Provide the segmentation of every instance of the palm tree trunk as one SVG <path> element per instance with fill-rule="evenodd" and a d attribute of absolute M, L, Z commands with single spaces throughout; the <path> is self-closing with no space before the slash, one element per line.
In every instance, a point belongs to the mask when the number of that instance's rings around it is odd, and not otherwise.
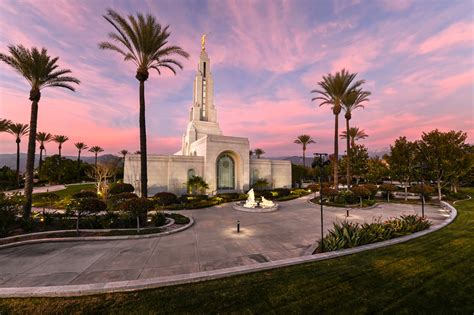
<path fill-rule="evenodd" d="M 40 146 L 40 150 L 39 165 L 39 171 L 41 171 L 42 163 L 43 161 L 42 160 L 43 146 Z"/>
<path fill-rule="evenodd" d="M 98 153 L 96 151 L 95 156 L 95 167 L 97 167 L 97 160 L 98 156 L 97 158 Z"/>
<path fill-rule="evenodd" d="M 24 191 L 25 201 L 23 208 L 23 220 L 30 220 L 32 202 L 33 180 L 34 163 L 36 142 L 37 119 L 38 111 L 38 101 L 34 100 L 31 106 L 31 113 L 29 129 L 29 136 L 28 145 L 26 166 L 25 187 Z"/>
<path fill-rule="evenodd" d="M 16 166 L 17 187 L 19 188 L 20 186 L 20 143 L 19 139 L 16 140 L 17 148 Z"/>
<path fill-rule="evenodd" d="M 351 160 L 350 151 L 350 141 L 349 137 L 346 137 L 347 151 L 347 155 L 346 153 L 347 158 L 346 169 L 346 173 L 347 189 L 351 188 L 350 187 L 351 182 L 350 165 Z M 349 133 L 349 119 L 346 119 L 346 131 L 348 135 Z"/>
<path fill-rule="evenodd" d="M 305 158 L 305 148 L 303 148 L 303 163 L 304 167 L 306 167 Z"/>
<path fill-rule="evenodd" d="M 58 183 L 61 183 L 62 174 L 62 170 L 61 165 L 62 167 L 61 158 L 62 160 L 61 155 L 61 144 L 58 149 L 59 149 L 59 157 L 58 168 L 59 172 L 58 177 Z"/>
<path fill-rule="evenodd" d="M 77 168 L 77 182 L 81 181 L 80 180 L 80 158 L 81 152 L 79 149 L 78 153 Z"/>
<path fill-rule="evenodd" d="M 334 189 L 338 190 L 338 114 L 336 114 L 335 117 L 335 128 L 334 147 Z"/>
<path fill-rule="evenodd" d="M 140 91 L 139 89 L 140 105 L 139 121 L 140 131 L 140 143 L 141 165 L 141 197 L 147 198 L 147 155 L 146 136 L 146 132 L 145 109 L 145 89 L 144 80 L 140 80 Z"/>

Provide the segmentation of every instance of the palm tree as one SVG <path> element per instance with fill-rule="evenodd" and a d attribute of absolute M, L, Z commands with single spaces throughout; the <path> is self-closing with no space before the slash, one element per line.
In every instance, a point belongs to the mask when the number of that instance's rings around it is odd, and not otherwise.
<path fill-rule="evenodd" d="M 58 170 L 59 168 L 58 176 L 58 180 L 59 184 L 61 182 L 62 174 L 62 156 L 61 152 L 62 148 L 62 144 L 69 140 L 70 139 L 66 136 L 62 135 L 55 135 L 52 141 L 56 142 L 58 145 L 58 153 L 59 157 L 58 162 Z"/>
<path fill-rule="evenodd" d="M 0 119 L 0 132 L 8 132 L 9 128 L 9 127 L 12 123 L 12 121 L 7 119 Z"/>
<path fill-rule="evenodd" d="M 156 70 L 161 76 L 161 70 L 165 68 L 176 74 L 176 67 L 182 69 L 182 64 L 170 57 L 176 55 L 188 58 L 190 55 L 178 46 L 168 46 L 168 40 L 170 35 L 169 26 L 162 27 L 156 20 L 154 16 L 150 15 L 137 14 L 137 17 L 130 15 L 126 19 L 111 9 L 107 9 L 107 14 L 103 16 L 113 27 L 115 31 L 108 34 L 112 42 L 102 42 L 98 45 L 100 49 L 111 50 L 116 52 L 123 56 L 125 61 L 132 61 L 137 68 L 136 78 L 139 82 L 140 108 L 139 112 L 141 168 L 141 196 L 147 198 L 147 158 L 146 137 L 145 114 L 145 82 L 148 78 L 150 69 Z"/>
<path fill-rule="evenodd" d="M 363 129 L 359 129 L 358 127 L 350 127 L 349 130 L 349 136 L 351 148 L 354 148 L 357 140 L 364 139 L 368 137 L 368 136 Z M 340 136 L 341 139 L 347 139 L 347 131 L 343 131 Z"/>
<path fill-rule="evenodd" d="M 39 167 L 39 171 L 40 171 L 42 166 L 43 160 L 42 161 L 43 152 L 45 149 L 45 143 L 48 142 L 52 141 L 53 137 L 50 133 L 42 132 L 38 132 L 36 138 L 40 145 L 40 150 Z"/>
<path fill-rule="evenodd" d="M 349 125 L 350 120 L 352 117 L 352 111 L 358 108 L 364 108 L 363 102 L 369 101 L 368 96 L 372 95 L 369 91 L 364 91 L 360 88 L 353 90 L 346 94 L 343 99 L 343 103 L 342 105 L 345 111 L 346 127 L 346 134 L 349 134 L 350 130 Z M 350 141 L 349 137 L 346 137 L 346 156 L 347 160 L 346 167 L 346 171 L 347 189 L 349 189 L 351 181 L 350 166 Z"/>
<path fill-rule="evenodd" d="M 312 90 L 311 93 L 315 93 L 321 95 L 313 98 L 312 101 L 320 100 L 321 102 L 319 106 L 330 105 L 332 109 L 335 119 L 334 153 L 335 162 L 334 165 L 334 189 L 338 189 L 338 145 L 338 139 L 339 135 L 338 130 L 338 118 L 342 108 L 343 99 L 347 93 L 359 87 L 365 81 L 360 80 L 353 83 L 357 73 L 351 74 L 343 68 L 341 72 L 336 72 L 336 75 L 329 74 L 323 77 L 322 81 L 318 82 L 318 84 L 323 90 Z"/>
<path fill-rule="evenodd" d="M 10 55 L 0 54 L 0 60 L 8 64 L 23 76 L 31 86 L 29 98 L 32 102 L 31 107 L 30 127 L 27 156 L 25 186 L 25 201 L 23 209 L 23 216 L 26 221 L 30 219 L 32 199 L 34 161 L 35 157 L 38 105 L 41 95 L 40 90 L 49 87 L 57 87 L 64 88 L 75 91 L 71 84 L 79 84 L 80 80 L 66 75 L 72 72 L 67 69 L 60 70 L 57 65 L 58 57 L 52 58 L 47 54 L 47 50 L 43 48 L 41 51 L 34 47 L 30 50 L 20 45 L 18 46 L 8 46 Z"/>
<path fill-rule="evenodd" d="M 99 153 L 105 151 L 99 146 L 94 146 L 89 149 L 89 152 L 93 152 L 95 155 L 95 167 L 97 167 L 98 152 Z"/>
<path fill-rule="evenodd" d="M 249 157 L 251 158 L 253 156 L 254 152 L 255 151 L 249 150 Z"/>
<path fill-rule="evenodd" d="M 265 152 L 265 151 L 259 148 L 258 148 L 254 150 L 254 153 L 257 157 L 257 159 L 260 159 L 260 156 L 266 153 Z"/>
<path fill-rule="evenodd" d="M 16 139 L 17 149 L 16 167 L 17 183 L 17 187 L 21 186 L 20 185 L 20 149 L 21 137 L 29 133 L 29 127 L 27 124 L 17 123 L 13 123 L 9 125 L 9 127 L 8 132 L 13 135 L 14 135 Z"/>
<path fill-rule="evenodd" d="M 306 167 L 305 160 L 305 153 L 307 146 L 308 145 L 312 143 L 316 143 L 312 137 L 308 135 L 304 134 L 299 136 L 298 136 L 294 143 L 303 145 L 302 146 L 303 152 L 303 163 L 304 167 Z"/>
<path fill-rule="evenodd" d="M 76 142 L 78 143 L 75 143 L 75 147 L 76 147 L 78 151 L 77 168 L 77 182 L 81 181 L 80 180 L 80 166 L 81 162 L 80 158 L 81 154 L 81 151 L 84 150 L 88 149 L 88 146 L 84 143 L 80 142 Z"/>
<path fill-rule="evenodd" d="M 121 150 L 119 153 L 123 156 L 123 160 L 125 160 L 127 154 L 129 153 L 128 150 L 124 149 L 125 150 Z"/>

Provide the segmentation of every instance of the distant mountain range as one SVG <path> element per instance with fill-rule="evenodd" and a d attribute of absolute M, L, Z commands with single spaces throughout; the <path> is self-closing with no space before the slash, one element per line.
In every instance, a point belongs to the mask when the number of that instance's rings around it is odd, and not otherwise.
<path fill-rule="evenodd" d="M 0 154 L 0 167 L 7 166 L 12 169 L 16 169 L 16 154 Z M 98 156 L 98 162 L 108 162 L 118 158 L 119 157 L 111 154 L 107 154 Z M 26 159 L 27 153 L 20 153 L 20 172 L 24 172 L 26 168 Z M 92 156 L 81 157 L 82 161 L 90 164 L 94 164 L 96 158 Z M 77 160 L 77 156 L 63 156 L 66 158 L 74 160 Z M 35 165 L 39 164 L 39 153 L 35 157 Z"/>
<path fill-rule="evenodd" d="M 16 167 L 16 154 L 12 153 L 13 154 L 0 154 L 0 167 L 7 166 L 13 169 L 17 168 Z M 303 165 L 303 160 L 301 156 L 274 157 L 267 157 L 263 156 L 262 159 L 283 160 L 287 160 L 294 164 Z M 118 158 L 118 156 L 110 154 L 106 154 L 104 155 L 98 156 L 98 162 L 108 162 Z M 24 172 L 26 168 L 26 153 L 20 153 L 20 168 L 21 172 Z M 93 156 L 80 157 L 82 161 L 88 163 L 93 164 L 95 159 Z M 381 151 L 379 152 L 369 152 L 369 156 L 372 157 L 377 155 L 381 157 L 389 151 Z M 308 166 L 312 160 L 312 156 L 306 156 L 306 162 Z M 76 160 L 78 156 L 63 156 L 69 159 Z M 39 154 L 37 154 L 35 158 L 35 164 L 39 163 Z"/>

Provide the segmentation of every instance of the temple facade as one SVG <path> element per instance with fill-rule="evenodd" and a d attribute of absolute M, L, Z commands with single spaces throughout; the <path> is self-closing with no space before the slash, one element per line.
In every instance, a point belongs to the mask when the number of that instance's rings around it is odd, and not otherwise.
<path fill-rule="evenodd" d="M 195 175 L 203 177 L 209 186 L 207 193 L 212 195 L 224 192 L 245 192 L 249 190 L 254 182 L 259 179 L 266 179 L 272 188 L 291 187 L 291 162 L 282 160 L 252 159 L 249 155 L 250 146 L 247 138 L 228 136 L 224 136 L 218 122 L 216 109 L 214 103 L 214 84 L 210 61 L 203 43 L 193 87 L 193 102 L 189 114 L 189 121 L 185 132 L 183 136 L 181 149 L 173 155 L 167 155 L 149 154 L 147 158 L 148 172 L 148 191 L 149 195 L 164 191 L 172 192 L 178 195 L 187 193 L 186 183 L 190 177 Z M 138 190 L 140 186 L 140 155 L 128 155 L 125 160 L 124 182 L 132 184 Z"/>

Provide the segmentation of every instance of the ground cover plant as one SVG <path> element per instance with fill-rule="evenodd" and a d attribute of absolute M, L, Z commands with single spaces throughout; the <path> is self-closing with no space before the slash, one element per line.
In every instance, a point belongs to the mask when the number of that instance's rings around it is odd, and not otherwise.
<path fill-rule="evenodd" d="M 203 282 L 133 292 L 62 298 L 12 298 L 0 300 L 0 309 L 7 313 L 24 313 L 35 314 L 58 313 L 98 313 L 105 314 L 128 313 L 193 313 L 210 314 L 231 312 L 257 314 L 268 312 L 279 313 L 303 313 L 307 314 L 322 313 L 332 314 L 351 313 L 402 313 L 406 314 L 421 313 L 461 313 L 470 314 L 474 308 L 474 267 L 472 260 L 474 249 L 472 238 L 474 231 L 474 201 L 457 202 L 458 216 L 452 224 L 438 231 L 405 243 L 328 260 Z M 473 188 L 464 191 L 474 196 Z"/>

